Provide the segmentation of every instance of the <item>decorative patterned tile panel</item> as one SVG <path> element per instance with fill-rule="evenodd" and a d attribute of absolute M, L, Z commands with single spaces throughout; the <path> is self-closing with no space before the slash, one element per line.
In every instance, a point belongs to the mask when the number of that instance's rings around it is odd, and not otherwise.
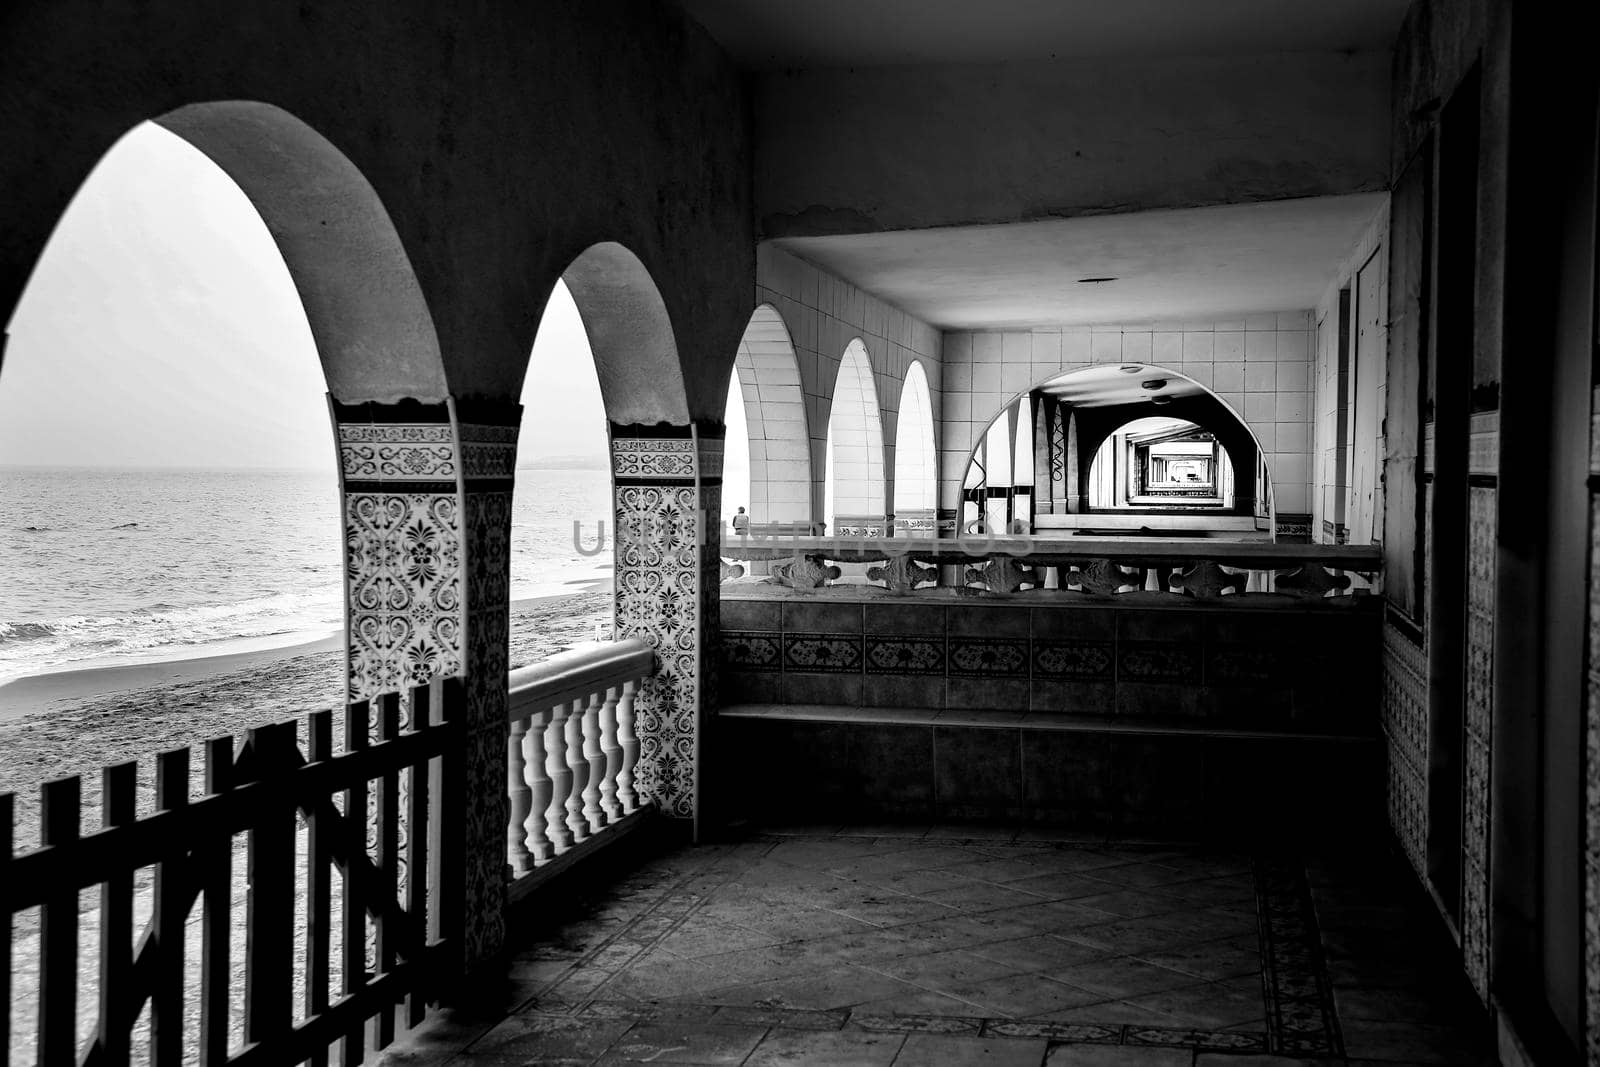
<path fill-rule="evenodd" d="M 348 481 L 455 481 L 459 470 L 453 429 L 449 422 L 413 423 L 350 423 L 337 426 L 342 475 Z"/>
<path fill-rule="evenodd" d="M 1121 641 L 1117 650 L 1117 676 L 1124 681 L 1159 683 L 1198 683 L 1201 679 L 1201 650 L 1198 643 Z"/>
<path fill-rule="evenodd" d="M 782 663 L 780 638 L 778 634 L 769 632 L 724 630 L 720 632 L 725 663 L 731 669 L 742 671 L 777 671 L 781 669 Z"/>
<path fill-rule="evenodd" d="M 1205 682 L 1212 685 L 1254 685 L 1287 681 L 1285 665 L 1306 657 L 1304 653 L 1270 644 L 1215 643 L 1207 645 L 1205 660 Z"/>
<path fill-rule="evenodd" d="M 1469 489 L 1466 664 L 1463 841 L 1463 899 L 1461 931 L 1465 970 L 1479 996 L 1488 1003 L 1488 946 L 1490 937 L 1488 900 L 1490 786 L 1492 770 L 1495 598 L 1497 518 L 1497 489 L 1475 485 Z"/>
<path fill-rule="evenodd" d="M 1384 624 L 1382 718 L 1389 756 L 1388 808 L 1391 826 L 1414 869 L 1423 877 L 1425 871 L 1426 813 L 1425 773 L 1427 746 L 1426 696 L 1427 692 L 1425 651 L 1392 624 Z"/>
<path fill-rule="evenodd" d="M 953 676 L 980 677 L 1007 676 L 1026 678 L 1029 660 L 1027 640 L 991 639 L 952 635 L 949 644 L 948 673 Z"/>
<path fill-rule="evenodd" d="M 804 633 L 787 633 L 783 635 L 785 669 L 808 672 L 853 672 L 861 670 L 863 659 L 862 641 L 859 636 L 834 634 Z"/>
<path fill-rule="evenodd" d="M 1098 641 L 1034 641 L 1033 671 L 1035 677 L 1072 680 L 1109 681 L 1114 675 L 1115 655 L 1113 643 Z"/>
<path fill-rule="evenodd" d="M 643 685 L 635 704 L 635 733 L 641 743 L 634 787 L 670 817 L 693 818 L 696 811 L 697 765 L 702 707 L 715 696 L 715 664 L 702 651 L 715 647 L 720 577 L 720 523 L 706 519 L 720 507 L 721 439 L 703 439 L 687 426 L 665 434 L 612 426 L 616 545 L 615 594 L 617 638 L 640 638 L 656 651 L 656 673 Z"/>
<path fill-rule="evenodd" d="M 893 674 L 927 674 L 942 675 L 945 671 L 945 642 L 941 639 L 903 635 L 883 636 L 870 636 L 866 637 L 865 668 L 868 673 Z"/>

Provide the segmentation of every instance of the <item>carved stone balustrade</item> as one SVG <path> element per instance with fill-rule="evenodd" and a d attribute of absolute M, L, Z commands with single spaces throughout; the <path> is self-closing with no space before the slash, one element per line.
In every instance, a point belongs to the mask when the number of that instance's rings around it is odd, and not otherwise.
<path fill-rule="evenodd" d="M 927 595 L 931 587 L 957 585 L 964 594 L 987 597 L 1076 596 L 1091 599 L 1135 597 L 1145 600 L 1251 601 L 1265 605 L 1366 595 L 1378 591 L 1382 557 L 1379 547 L 1228 541 L 1200 538 L 964 537 L 955 539 L 787 536 L 743 539 L 723 545 L 724 572 L 744 584 L 781 585 L 802 594 L 820 595 L 829 587 L 847 585 L 859 592 L 876 588 L 891 596 Z M 758 580 L 732 575 L 736 561 L 769 561 L 771 574 Z M 863 578 L 841 578 L 845 565 L 871 564 Z"/>
<path fill-rule="evenodd" d="M 589 645 L 555 655 L 537 664 L 510 672 L 507 792 L 512 806 L 507 829 L 507 857 L 511 870 L 513 898 L 535 870 L 576 849 L 640 809 L 642 801 L 634 792 L 634 772 L 641 747 L 634 731 L 634 699 L 643 680 L 654 672 L 654 652 L 640 640 L 628 640 Z"/>

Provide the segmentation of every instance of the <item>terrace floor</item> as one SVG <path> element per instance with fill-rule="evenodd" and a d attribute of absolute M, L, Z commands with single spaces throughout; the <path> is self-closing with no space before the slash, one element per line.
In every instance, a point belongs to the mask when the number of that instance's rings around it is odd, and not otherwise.
<path fill-rule="evenodd" d="M 1482 1015 L 1453 962 L 1421 932 L 1434 928 L 1397 898 L 1403 875 L 1388 855 L 1332 860 L 1049 839 L 1047 834 L 962 828 L 830 828 L 754 835 L 739 843 L 674 848 L 556 902 L 538 902 L 538 924 L 520 935 L 505 987 L 473 1008 L 445 1014 L 386 1057 L 393 1065 L 545 1063 L 1179 1065 L 1258 1067 L 1294 1063 L 1474 1064 L 1494 1062 Z"/>

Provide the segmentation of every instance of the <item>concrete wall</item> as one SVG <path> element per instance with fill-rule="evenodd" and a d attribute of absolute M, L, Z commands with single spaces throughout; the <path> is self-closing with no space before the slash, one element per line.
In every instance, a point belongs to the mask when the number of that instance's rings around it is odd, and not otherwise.
<path fill-rule="evenodd" d="M 880 515 L 891 510 L 898 413 L 906 374 L 913 362 L 921 363 L 927 380 L 936 427 L 941 414 L 942 334 L 924 322 L 809 263 L 766 243 L 758 247 L 756 302 L 773 304 L 787 325 L 799 364 L 810 440 L 814 483 L 814 513 L 820 521 L 823 509 L 822 493 L 828 421 L 834 390 L 845 349 L 857 337 L 863 342 L 872 368 L 884 438 L 883 455 L 885 498 Z"/>
<path fill-rule="evenodd" d="M 1211 321 L 1128 324 L 1010 332 L 953 332 L 945 335 L 945 417 L 941 429 L 941 508 L 959 508 L 961 484 L 970 455 L 988 423 L 1020 394 L 1056 375 L 1106 363 L 1137 362 L 1181 373 L 1212 390 L 1242 418 L 1259 440 L 1270 473 L 1275 507 L 1279 513 L 1303 514 L 1309 511 L 1311 440 L 1311 320 L 1308 311 L 1285 312 Z"/>
<path fill-rule="evenodd" d="M 1112 59 L 990 65 L 789 72 L 761 75 L 754 83 L 756 138 L 755 192 L 760 230 L 767 237 L 837 234 L 1280 199 L 1382 189 L 1388 176 L 1388 54 L 1358 53 L 1346 56 L 1302 54 L 1241 57 Z"/>
<path fill-rule="evenodd" d="M 115 140 L 135 125 L 196 101 L 257 100 L 285 109 L 326 138 L 371 182 L 411 260 L 435 328 L 450 390 L 458 397 L 515 402 L 545 300 L 556 279 L 581 252 L 598 241 L 618 241 L 641 259 L 659 288 L 675 331 L 692 417 L 720 423 L 734 354 L 752 304 L 753 253 L 748 116 L 739 78 L 726 56 L 698 26 L 667 5 L 609 0 L 443 7 L 420 0 L 329 7 L 248 0 L 223 5 L 181 0 L 154 6 L 129 0 L 22 2 L 7 5 L 0 31 L 0 189 L 0 312 L 8 316 L 50 231 L 87 173 Z"/>

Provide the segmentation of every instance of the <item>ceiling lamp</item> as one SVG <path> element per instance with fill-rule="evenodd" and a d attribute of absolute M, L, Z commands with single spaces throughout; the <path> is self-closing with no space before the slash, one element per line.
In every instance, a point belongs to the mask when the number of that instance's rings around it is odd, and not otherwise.
<path fill-rule="evenodd" d="M 1158 395 L 1150 398 L 1151 403 L 1158 405 L 1165 405 L 1171 403 L 1172 397 L 1168 395 Z"/>
<path fill-rule="evenodd" d="M 1131 374 L 1143 372 L 1143 365 L 1135 364 L 1124 364 L 1119 367 L 1120 371 Z"/>
<path fill-rule="evenodd" d="M 1167 385 L 1167 379 L 1151 379 L 1141 382 L 1142 388 L 1146 390 L 1159 390 Z"/>
<path fill-rule="evenodd" d="M 1111 282 L 1119 279 L 1113 276 L 1106 276 L 1102 277 L 1086 277 L 1076 280 L 1080 284 L 1091 284 Z"/>

